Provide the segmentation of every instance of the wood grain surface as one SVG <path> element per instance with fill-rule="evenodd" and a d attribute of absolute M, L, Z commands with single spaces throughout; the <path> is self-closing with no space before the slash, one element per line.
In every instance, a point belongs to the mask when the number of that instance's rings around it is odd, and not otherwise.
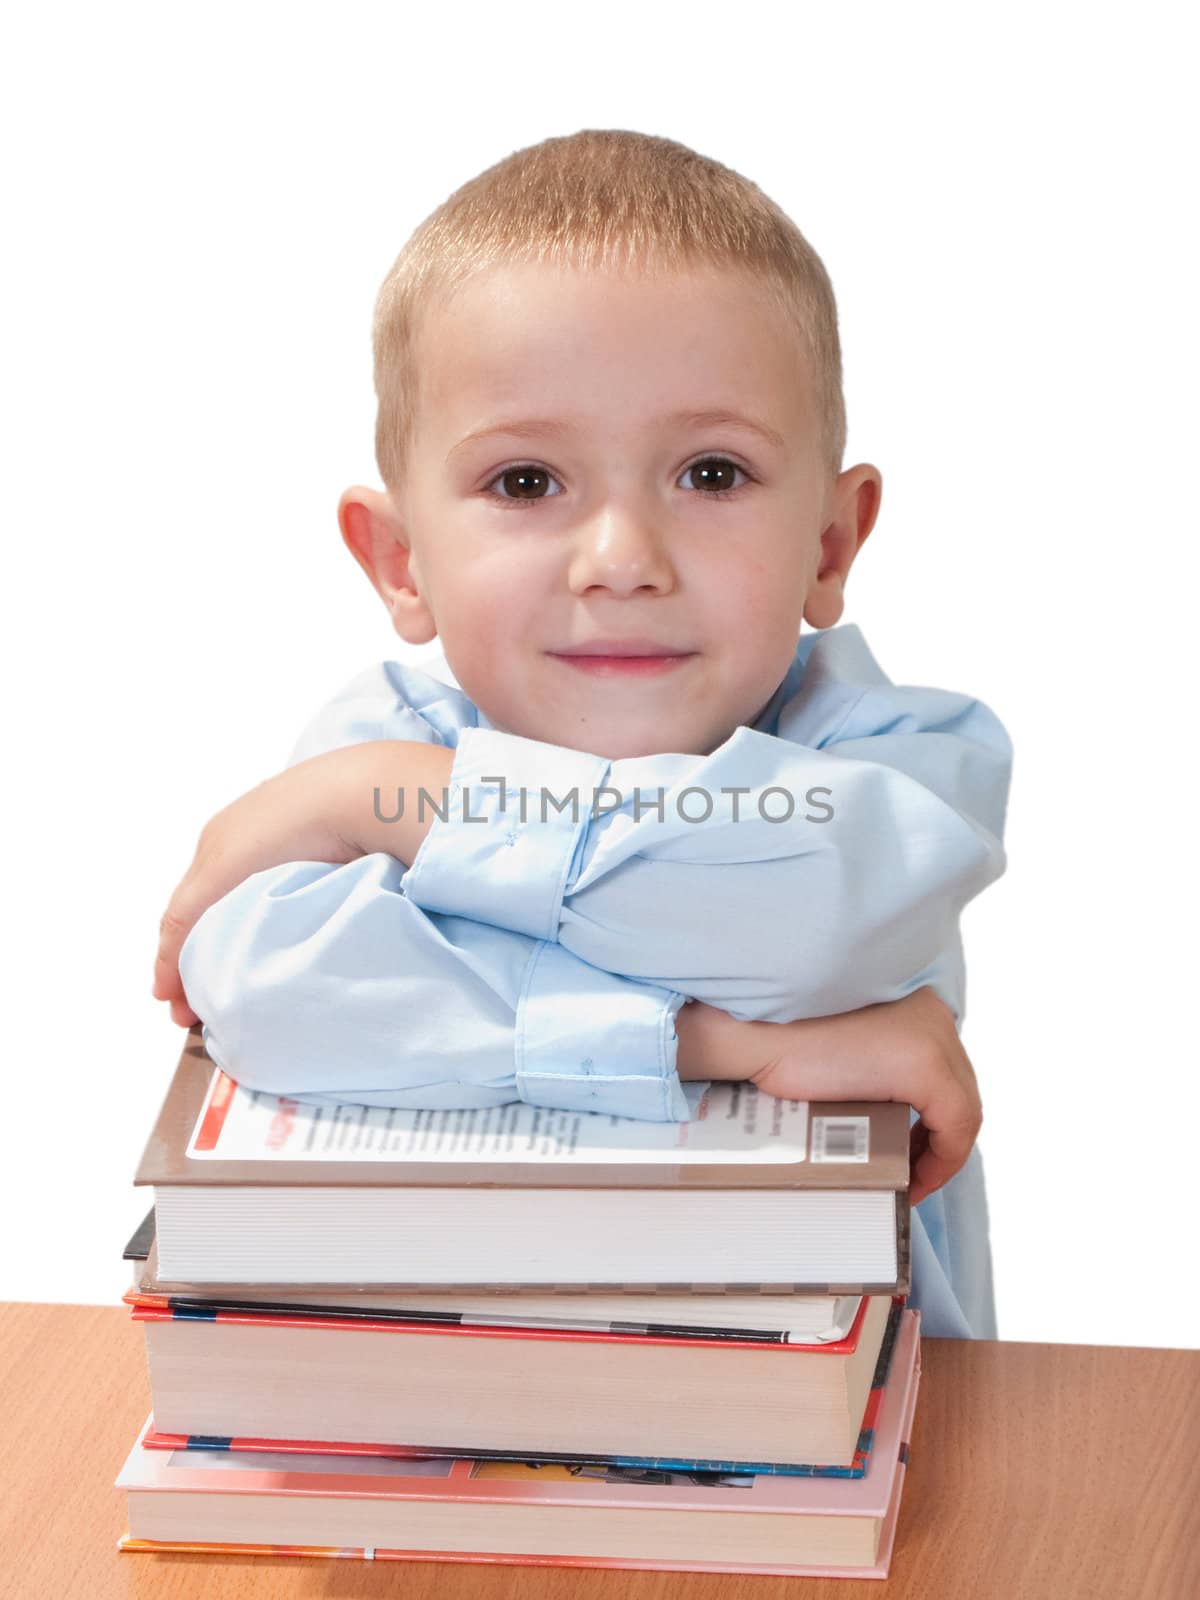
<path fill-rule="evenodd" d="M 533 1594 L 544 1600 L 854 1600 L 1149 1600 L 1196 1600 L 1200 1593 L 1200 1352 L 927 1339 L 911 1456 L 890 1578 L 885 1582 L 494 1565 L 118 1553 L 115 1543 L 125 1527 L 124 1495 L 111 1486 L 151 1405 L 140 1333 L 123 1308 L 11 1303 L 0 1307 L 0 1433 L 4 1479 L 0 1511 L 0 1594 L 7 1600 L 192 1600 L 195 1596 L 275 1600 L 403 1595 L 406 1600 L 499 1600 Z"/>

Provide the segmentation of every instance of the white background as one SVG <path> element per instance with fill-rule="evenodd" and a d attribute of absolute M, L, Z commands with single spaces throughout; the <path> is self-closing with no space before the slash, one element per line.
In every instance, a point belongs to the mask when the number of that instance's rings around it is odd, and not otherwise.
<path fill-rule="evenodd" d="M 149 1200 L 129 1182 L 183 1039 L 150 992 L 158 919 L 209 815 L 280 767 L 309 716 L 362 666 L 407 651 L 337 533 L 333 508 L 346 483 L 376 483 L 368 323 L 375 289 L 412 228 L 461 183 L 514 149 L 583 127 L 624 127 L 673 137 L 747 174 L 792 215 L 830 268 L 840 304 L 850 429 L 847 463 L 871 459 L 884 473 L 883 514 L 853 573 L 847 610 L 894 681 L 971 691 L 998 711 L 1016 742 L 1006 876 L 966 912 L 967 1044 L 982 1082 L 1001 1334 L 1007 1339 L 1194 1346 L 1195 1169 L 1200 1151 L 1194 1030 L 1195 282 L 1190 58 L 1164 4 L 1132 14 L 1085 6 L 662 6 L 595 7 L 41 6 L 5 28 L 0 104 L 4 124 L 3 459 L 6 829 L 3 1297 L 114 1303 L 128 1279 L 119 1251 Z"/>

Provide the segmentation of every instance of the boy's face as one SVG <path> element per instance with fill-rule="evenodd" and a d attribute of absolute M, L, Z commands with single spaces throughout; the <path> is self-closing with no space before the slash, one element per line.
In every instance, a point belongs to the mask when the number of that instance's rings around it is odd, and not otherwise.
<path fill-rule="evenodd" d="M 880 475 L 867 465 L 834 477 L 824 463 L 808 369 L 796 334 L 751 279 L 718 270 L 622 275 L 526 264 L 493 270 L 426 314 L 418 335 L 419 402 L 408 476 L 394 498 L 373 490 L 348 490 L 338 508 L 343 536 L 392 612 L 395 629 L 412 644 L 439 638 L 461 688 L 501 730 L 614 758 L 662 752 L 709 754 L 741 723 L 752 724 L 789 668 L 804 619 L 819 629 L 839 620 L 845 576 L 878 511 Z M 573 661 L 563 653 L 590 645 L 600 657 L 613 641 L 670 651 L 666 664 Z M 759 421 L 779 436 L 779 443 L 732 421 L 695 419 L 717 411 Z"/>

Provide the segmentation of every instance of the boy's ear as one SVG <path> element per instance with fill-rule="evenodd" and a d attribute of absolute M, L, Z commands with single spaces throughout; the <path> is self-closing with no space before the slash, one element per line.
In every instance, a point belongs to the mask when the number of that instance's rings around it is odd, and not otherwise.
<path fill-rule="evenodd" d="M 882 489 L 881 473 L 873 466 L 862 464 L 841 473 L 834 482 L 826 512 L 826 525 L 821 535 L 818 567 L 806 597 L 803 616 L 814 629 L 822 629 L 835 625 L 841 617 L 844 606 L 844 588 L 851 565 L 874 525 L 878 514 Z"/>
<path fill-rule="evenodd" d="M 415 555 L 391 497 L 383 491 L 357 486 L 347 489 L 339 499 L 337 515 L 342 538 L 387 607 L 397 633 L 410 644 L 423 644 L 438 636 L 432 613 L 421 595 Z"/>

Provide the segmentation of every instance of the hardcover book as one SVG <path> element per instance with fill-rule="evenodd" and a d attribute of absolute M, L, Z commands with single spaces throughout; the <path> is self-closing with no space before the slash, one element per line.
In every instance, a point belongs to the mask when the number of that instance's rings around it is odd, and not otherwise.
<path fill-rule="evenodd" d="M 767 1473 L 827 1477 L 863 1477 L 873 1449 L 885 1385 L 888 1380 L 903 1303 L 897 1299 L 888 1318 L 855 1450 L 848 1465 L 718 1459 L 555 1451 L 507 1450 L 472 1443 L 469 1448 L 321 1439 L 185 1433 L 168 1433 L 153 1426 L 142 1438 L 145 1448 L 229 1450 L 239 1453 L 303 1452 L 338 1456 L 371 1456 L 409 1458 L 454 1455 L 516 1460 L 535 1465 L 562 1463 L 583 1466 L 609 1465 L 637 1469 L 637 1481 L 666 1481 L 662 1473 Z"/>
<path fill-rule="evenodd" d="M 755 1290 L 768 1293 L 897 1294 L 908 1290 L 909 1107 L 896 1103 L 807 1104 L 766 1095 L 751 1083 L 686 1084 L 693 1121 L 662 1123 L 514 1103 L 480 1110 L 416 1111 L 308 1104 L 243 1089 L 216 1067 L 191 1029 L 134 1181 L 154 1188 L 159 1270 L 165 1280 L 213 1284 L 344 1284 L 394 1289 L 604 1289 L 625 1285 L 677 1294 Z"/>
<path fill-rule="evenodd" d="M 530 1457 L 556 1452 L 847 1467 L 853 1463 L 892 1306 L 886 1297 L 868 1297 L 847 1340 L 820 1346 L 554 1330 L 429 1325 L 223 1311 L 206 1315 L 138 1307 L 131 1314 L 144 1328 L 156 1426 L 169 1433 L 413 1445 L 434 1453 L 468 1454 L 491 1448 Z"/>
<path fill-rule="evenodd" d="M 362 1318 L 442 1324 L 556 1328 L 663 1336 L 719 1338 L 808 1345 L 837 1343 L 848 1338 L 864 1297 L 730 1292 L 713 1295 L 649 1293 L 625 1286 L 579 1292 L 567 1286 L 550 1293 L 511 1287 L 480 1292 L 411 1290 L 397 1293 L 345 1284 L 334 1289 L 279 1285 L 266 1288 L 170 1283 L 158 1277 L 152 1209 L 135 1236 L 141 1257 L 125 1255 L 136 1263 L 132 1282 L 123 1296 L 124 1303 L 201 1316 L 220 1311 L 295 1313 L 338 1319 Z"/>

